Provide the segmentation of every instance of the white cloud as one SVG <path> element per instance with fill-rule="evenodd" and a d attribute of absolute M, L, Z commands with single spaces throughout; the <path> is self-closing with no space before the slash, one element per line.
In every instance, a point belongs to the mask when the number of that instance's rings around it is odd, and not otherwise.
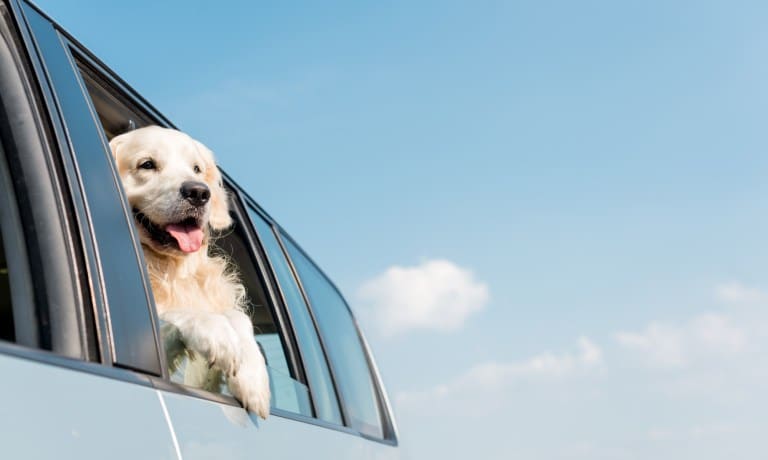
<path fill-rule="evenodd" d="M 517 377 L 544 375 L 556 376 L 561 377 L 578 370 L 593 368 L 603 364 L 602 351 L 599 347 L 586 337 L 581 336 L 578 340 L 578 354 L 565 353 L 557 355 L 550 352 L 546 352 L 533 357 L 526 361 L 520 364 L 508 364 L 506 367 L 506 374 L 507 380 L 513 380 Z"/>
<path fill-rule="evenodd" d="M 764 305 L 768 300 L 768 293 L 758 288 L 748 286 L 735 280 L 715 286 L 714 295 L 718 301 L 734 306 L 741 306 L 724 312 L 700 314 L 685 322 L 679 323 L 654 321 L 647 325 L 645 329 L 640 331 L 619 331 L 614 336 L 617 342 L 624 348 L 641 353 L 648 363 L 658 367 L 675 368 L 683 368 L 695 363 L 710 367 L 719 356 L 732 358 L 737 355 L 745 355 L 749 352 L 748 348 L 759 348 L 768 336 L 766 328 L 767 323 Z"/>
<path fill-rule="evenodd" d="M 584 364 L 589 366 L 602 364 L 603 358 L 602 350 L 587 338 L 583 336 L 579 338 L 579 345 L 581 353 L 580 356 L 581 360 Z"/>
<path fill-rule="evenodd" d="M 385 335 L 393 335 L 413 329 L 434 329 L 444 331 L 455 330 L 462 326 L 469 316 L 483 309 L 489 298 L 489 291 L 486 284 L 476 280 L 472 272 L 446 260 L 431 260 L 414 267 L 393 266 L 380 275 L 364 283 L 359 290 L 357 296 L 363 309 L 361 313 L 366 316 L 370 316 L 378 329 Z"/>
<path fill-rule="evenodd" d="M 682 364 L 683 360 L 683 356 L 680 331 L 676 328 L 660 323 L 654 322 L 647 326 L 646 330 L 638 333 L 632 332 L 619 332 L 614 335 L 619 344 L 625 347 L 643 352 L 647 354 L 650 361 L 656 364 L 664 366 L 674 366 Z"/>
<path fill-rule="evenodd" d="M 760 289 L 747 286 L 739 282 L 733 281 L 732 282 L 724 283 L 716 287 L 716 295 L 718 299 L 723 302 L 733 304 L 762 302 L 768 300 L 768 293 L 766 293 Z"/>
<path fill-rule="evenodd" d="M 642 353 L 650 364 L 662 367 L 680 367 L 687 364 L 696 357 L 704 355 L 721 354 L 732 354 L 742 352 L 746 347 L 747 335 L 743 329 L 735 325 L 733 321 L 728 315 L 708 313 L 696 317 L 684 324 L 679 325 L 657 322 L 652 322 L 642 332 L 628 332 L 622 331 L 615 334 L 616 341 L 624 347 Z"/>
<path fill-rule="evenodd" d="M 478 398 L 485 398 L 488 391 L 503 390 L 518 381 L 529 379 L 561 379 L 580 372 L 586 372 L 600 368 L 603 364 L 603 354 L 601 348 L 589 339 L 583 336 L 578 339 L 578 353 L 567 352 L 558 354 L 547 351 L 520 362 L 502 362 L 492 361 L 477 365 L 447 383 L 438 385 L 426 390 L 410 392 L 403 392 L 398 395 L 398 402 L 406 404 L 420 403 L 451 398 L 458 394 L 474 395 Z"/>
<path fill-rule="evenodd" d="M 694 340 L 712 350 L 728 353 L 737 353 L 745 350 L 746 343 L 746 333 L 742 329 L 735 325 L 728 316 L 715 314 L 707 314 L 696 317 L 690 324 L 691 333 Z"/>

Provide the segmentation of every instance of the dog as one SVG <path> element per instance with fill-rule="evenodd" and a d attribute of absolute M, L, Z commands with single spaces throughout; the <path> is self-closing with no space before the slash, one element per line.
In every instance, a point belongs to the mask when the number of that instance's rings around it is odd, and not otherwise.
<path fill-rule="evenodd" d="M 155 126 L 148 126 L 113 137 L 110 144 L 135 222 L 143 249 L 159 318 L 163 321 L 162 331 L 170 372 L 175 371 L 184 356 L 204 358 L 188 360 L 185 375 L 185 384 L 215 390 L 221 385 L 222 373 L 230 392 L 249 410 L 266 419 L 269 413 L 270 394 L 269 379 L 263 354 L 255 340 L 252 322 L 246 312 L 246 292 L 237 275 L 226 259 L 209 253 L 212 237 L 233 225 L 228 208 L 228 197 L 211 151 L 200 142 L 179 131 Z"/>

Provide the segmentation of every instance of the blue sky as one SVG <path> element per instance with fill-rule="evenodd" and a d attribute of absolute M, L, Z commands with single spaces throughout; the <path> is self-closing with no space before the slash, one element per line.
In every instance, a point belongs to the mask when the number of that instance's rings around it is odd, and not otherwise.
<path fill-rule="evenodd" d="M 764 353 L 768 345 L 767 152 L 768 78 L 768 3 L 747 1 L 329 2 L 233 2 L 226 9 L 212 2 L 41 2 L 37 3 L 184 130 L 213 148 L 224 168 L 270 211 L 341 286 L 362 320 L 396 406 L 404 443 L 414 458 L 659 458 L 761 458 L 768 400 L 760 389 L 768 373 Z"/>

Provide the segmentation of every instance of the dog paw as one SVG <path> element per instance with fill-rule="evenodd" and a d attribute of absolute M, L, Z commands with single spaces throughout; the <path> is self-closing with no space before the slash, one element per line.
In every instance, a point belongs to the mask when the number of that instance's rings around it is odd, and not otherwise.
<path fill-rule="evenodd" d="M 270 409 L 270 394 L 269 379 L 266 366 L 262 355 L 258 348 L 254 343 L 253 348 L 248 351 L 245 358 L 242 362 L 239 370 L 236 375 L 228 374 L 227 379 L 228 386 L 233 395 L 241 402 L 244 408 L 253 412 L 265 420 L 268 417 Z"/>
<path fill-rule="evenodd" d="M 207 360 L 210 366 L 216 366 L 229 376 L 237 373 L 242 361 L 242 355 L 239 335 L 226 318 L 220 314 L 199 312 L 193 315 L 173 314 L 167 314 L 165 319 L 177 327 L 187 347 Z"/>

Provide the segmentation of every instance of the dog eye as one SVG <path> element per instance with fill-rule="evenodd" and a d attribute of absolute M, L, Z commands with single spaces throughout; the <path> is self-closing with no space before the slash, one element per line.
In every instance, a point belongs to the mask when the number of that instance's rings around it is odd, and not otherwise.
<path fill-rule="evenodd" d="M 198 174 L 201 172 L 201 168 L 197 165 L 194 165 L 194 171 L 197 175 Z"/>
<path fill-rule="evenodd" d="M 152 160 L 146 160 L 139 165 L 139 168 L 144 169 L 151 170 L 156 168 L 155 162 Z"/>

